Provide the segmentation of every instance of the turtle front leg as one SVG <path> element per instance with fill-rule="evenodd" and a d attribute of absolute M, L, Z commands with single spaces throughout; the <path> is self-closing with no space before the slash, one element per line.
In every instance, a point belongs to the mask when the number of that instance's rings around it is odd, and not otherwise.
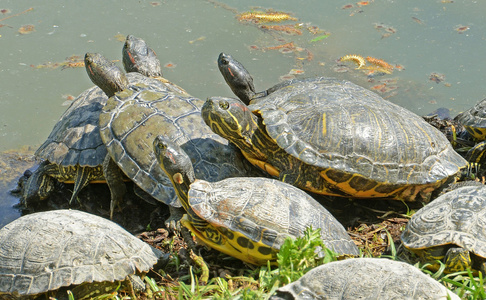
<path fill-rule="evenodd" d="M 112 219 L 115 207 L 116 205 L 120 208 L 123 198 L 127 191 L 126 186 L 123 180 L 123 174 L 120 169 L 108 154 L 107 155 L 103 163 L 103 171 L 106 182 L 110 190 L 111 195 L 110 210 L 110 219 Z"/>
<path fill-rule="evenodd" d="M 165 220 L 165 224 L 166 228 L 175 232 L 176 231 L 180 231 L 181 229 L 181 220 L 183 216 L 186 212 L 183 207 L 175 208 L 177 207 L 169 206 L 169 210 L 170 214 L 169 219 Z"/>

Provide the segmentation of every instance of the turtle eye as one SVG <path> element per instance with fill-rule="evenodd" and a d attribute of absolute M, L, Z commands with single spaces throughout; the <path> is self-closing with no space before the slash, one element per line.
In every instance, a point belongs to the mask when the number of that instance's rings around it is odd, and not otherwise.
<path fill-rule="evenodd" d="M 223 101 L 219 102 L 219 107 L 224 110 L 227 110 L 229 107 L 229 105 L 227 101 Z"/>

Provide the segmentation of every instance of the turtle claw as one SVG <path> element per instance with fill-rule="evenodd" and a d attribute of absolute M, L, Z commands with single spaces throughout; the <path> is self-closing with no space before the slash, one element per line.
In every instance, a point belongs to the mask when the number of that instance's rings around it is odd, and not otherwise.
<path fill-rule="evenodd" d="M 178 208 L 173 207 L 169 205 L 170 217 L 165 221 L 165 225 L 168 230 L 174 232 L 181 232 L 181 223 L 180 221 L 185 212 L 183 208 L 182 207 Z"/>

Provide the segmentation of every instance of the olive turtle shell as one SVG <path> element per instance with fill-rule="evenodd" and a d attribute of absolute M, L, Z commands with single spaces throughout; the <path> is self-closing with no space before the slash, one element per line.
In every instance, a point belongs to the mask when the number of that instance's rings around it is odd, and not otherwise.
<path fill-rule="evenodd" d="M 159 201 L 174 207 L 181 207 L 171 182 L 165 173 L 159 166 L 152 147 L 156 135 L 165 135 L 178 144 L 188 153 L 194 166 L 196 177 L 210 181 L 217 181 L 229 177 L 248 176 L 255 175 L 254 171 L 241 154 L 238 149 L 226 140 L 215 134 L 211 130 L 204 122 L 201 116 L 200 109 L 204 101 L 191 96 L 166 82 L 146 77 L 144 82 L 133 83 L 126 89 L 117 93 L 109 99 L 100 116 L 100 131 L 101 137 L 112 158 L 128 177 L 146 192 Z"/>
<path fill-rule="evenodd" d="M 480 257 L 486 259 L 486 229 L 484 224 L 486 224 L 486 186 L 480 185 L 459 187 L 442 195 L 427 205 L 416 212 L 411 218 L 402 234 L 401 239 L 405 247 L 413 251 L 451 244 L 462 247 Z"/>
<path fill-rule="evenodd" d="M 277 180 L 258 177 L 241 177 L 239 178 L 230 178 L 216 182 L 209 182 L 202 180 L 197 180 L 191 184 L 188 195 L 190 207 L 197 215 L 217 228 L 223 228 L 229 239 L 234 237 L 233 231 L 242 234 L 236 241 L 241 248 L 256 248 L 264 246 L 279 250 L 284 241 L 288 237 L 294 238 L 303 236 L 307 227 L 321 228 L 321 237 L 326 247 L 340 255 L 348 255 L 359 256 L 359 250 L 342 225 L 320 204 L 305 192 L 295 187 Z"/>
<path fill-rule="evenodd" d="M 276 295 L 272 296 L 272 300 L 292 299 L 296 300 L 313 299 L 341 299 L 346 300 L 363 299 L 376 300 L 381 299 L 385 300 L 392 299 L 447 299 L 460 300 L 458 296 L 450 291 L 444 286 L 412 265 L 402 262 L 379 258 L 356 258 L 340 261 L 330 262 L 312 269 L 298 280 L 278 289 Z"/>
<path fill-rule="evenodd" d="M 474 106 L 468 110 L 461 113 L 457 115 L 454 119 L 465 127 L 468 132 L 478 140 L 486 140 L 486 99 L 483 99 Z"/>
<path fill-rule="evenodd" d="M 406 109 L 384 99 L 375 93 L 348 81 L 331 78 L 318 77 L 314 78 L 292 80 L 269 89 L 269 96 L 253 99 L 248 108 L 262 117 L 268 135 L 283 149 L 289 154 L 309 165 L 318 167 L 329 177 L 338 182 L 356 174 L 379 183 L 388 183 L 394 185 L 422 185 L 443 181 L 457 173 L 459 169 L 467 164 L 466 160 L 454 151 L 449 141 L 441 132 L 424 121 L 421 117 Z"/>
<path fill-rule="evenodd" d="M 97 167 L 101 165 L 107 153 L 106 148 L 101 138 L 99 128 L 99 116 L 108 99 L 105 93 L 99 87 L 95 86 L 83 92 L 74 100 L 55 125 L 45 142 L 36 150 L 35 155 L 52 163 L 63 167 L 80 166 Z M 148 78 L 135 72 L 127 73 L 127 78 L 131 84 L 144 83 Z"/>
<path fill-rule="evenodd" d="M 33 295 L 57 289 L 63 286 L 76 285 L 88 282 L 119 281 L 123 280 L 129 275 L 149 270 L 158 260 L 163 253 L 135 237 L 115 223 L 103 218 L 83 212 L 74 210 L 55 210 L 26 215 L 4 226 L 0 231 L 0 293 L 11 293 L 21 295 Z"/>

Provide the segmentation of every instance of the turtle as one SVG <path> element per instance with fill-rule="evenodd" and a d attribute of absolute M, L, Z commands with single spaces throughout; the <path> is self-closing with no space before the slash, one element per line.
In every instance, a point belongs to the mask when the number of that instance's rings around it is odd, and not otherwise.
<path fill-rule="evenodd" d="M 169 136 L 191 155 L 198 177 L 211 181 L 238 176 L 248 176 L 257 172 L 244 158 L 236 147 L 214 133 L 205 124 L 201 117 L 200 108 L 204 102 L 183 92 L 179 92 L 169 84 L 153 78 L 147 78 L 143 83 L 131 84 L 116 84 L 116 77 L 112 76 L 112 64 L 101 56 L 88 53 L 85 61 L 92 81 L 99 86 L 105 86 L 113 89 L 107 92 L 114 94 L 107 102 L 100 115 L 99 124 L 101 137 L 113 162 L 137 185 L 156 200 L 169 205 L 171 215 L 165 223 L 174 229 L 176 222 L 182 215 L 183 210 L 176 196 L 171 182 L 157 164 L 152 145 L 156 134 L 164 134 Z M 111 189 L 116 191 L 122 183 L 117 176 L 111 178 L 111 167 L 105 172 Z M 120 202 L 115 198 L 112 202 Z M 96 61 L 90 59 L 96 56 Z"/>
<path fill-rule="evenodd" d="M 476 163 L 483 164 L 486 160 L 485 154 L 486 152 L 486 98 L 477 103 L 477 104 L 468 110 L 461 113 L 457 115 L 453 120 L 464 126 L 467 132 L 472 138 L 476 143 L 470 149 L 466 154 L 465 157 L 470 163 Z"/>
<path fill-rule="evenodd" d="M 486 140 L 486 98 L 485 98 L 469 109 L 457 115 L 454 119 L 456 121 L 463 125 L 470 134 L 476 139 L 480 141 Z"/>
<path fill-rule="evenodd" d="M 440 283 L 413 266 L 406 263 L 383 258 L 354 258 L 340 261 L 329 262 L 312 269 L 299 279 L 278 289 L 274 295 L 269 298 L 273 300 L 336 299 L 364 299 L 375 300 L 384 299 L 448 299 L 459 300 L 460 298 Z"/>
<path fill-rule="evenodd" d="M 99 114 L 108 98 L 102 90 L 95 86 L 81 93 L 64 113 L 56 124 L 45 142 L 35 151 L 35 156 L 43 160 L 38 167 L 27 180 L 23 187 L 21 202 L 28 207 L 31 203 L 46 199 L 54 189 L 56 180 L 63 182 L 74 182 L 74 187 L 70 203 L 89 182 L 104 181 L 101 165 L 107 153 L 106 149 L 99 135 L 98 124 Z"/>
<path fill-rule="evenodd" d="M 431 263 L 431 269 L 438 269 L 437 259 L 443 261 L 446 267 L 445 272 L 463 271 L 469 268 L 486 273 L 486 234 L 484 230 L 484 221 L 486 217 L 486 185 L 474 182 L 462 182 L 427 205 L 416 212 L 411 218 L 401 236 L 402 243 L 408 250 L 418 255 L 422 261 Z"/>
<path fill-rule="evenodd" d="M 246 262 L 257 265 L 265 265 L 268 261 L 276 263 L 276 255 L 286 238 L 295 238 L 303 235 L 306 227 L 321 228 L 321 237 L 325 246 L 342 257 L 359 255 L 359 250 L 342 225 L 321 205 L 305 192 L 295 187 L 274 179 L 258 177 L 234 177 L 212 182 L 196 178 L 191 157 L 176 143 L 166 136 L 160 135 L 155 138 L 153 146 L 160 168 L 166 172 L 173 184 L 179 199 L 186 212 L 181 222 L 187 228 L 200 240 L 212 248 Z"/>
<path fill-rule="evenodd" d="M 241 99 L 221 97 L 208 97 L 200 112 L 207 125 L 216 133 L 237 145 L 248 160 L 269 174 L 283 181 L 312 192 L 334 196 L 360 198 L 385 198 L 409 201 L 429 201 L 433 191 L 449 181 L 467 164 L 466 160 L 456 153 L 445 136 L 414 113 L 382 98 L 378 95 L 349 81 L 323 77 L 314 77 L 287 81 L 254 95 L 247 106 Z M 227 73 L 238 74 L 238 69 Z"/>
<path fill-rule="evenodd" d="M 158 262 L 162 264 L 167 262 L 169 256 L 145 243 L 129 233 L 117 224 L 101 217 L 77 210 L 54 210 L 26 215 L 4 226 L 0 231 L 0 296 L 7 294 L 13 296 L 32 296 L 72 285 L 81 285 L 76 289 L 75 298 L 80 299 L 93 296 L 92 291 L 89 287 L 80 288 L 86 283 L 107 282 L 107 286 L 113 286 L 113 281 L 124 281 L 128 276 L 148 271 Z"/>
<path fill-rule="evenodd" d="M 34 156 L 44 160 L 27 180 L 22 191 L 22 203 L 26 206 L 37 201 L 46 199 L 53 190 L 55 185 L 55 180 L 70 183 L 74 182 L 74 187 L 70 203 L 77 198 L 78 193 L 90 182 L 105 182 L 102 166 L 104 160 L 107 155 L 107 150 L 101 139 L 98 126 L 100 113 L 108 98 L 107 94 L 96 85 L 80 94 L 63 114 L 44 143 L 36 151 Z M 143 39 L 128 35 L 124 44 L 122 52 L 124 66 L 127 72 L 137 72 L 127 74 L 128 83 L 143 82 L 147 76 L 162 78 L 160 63 L 152 49 L 148 47 Z"/>

